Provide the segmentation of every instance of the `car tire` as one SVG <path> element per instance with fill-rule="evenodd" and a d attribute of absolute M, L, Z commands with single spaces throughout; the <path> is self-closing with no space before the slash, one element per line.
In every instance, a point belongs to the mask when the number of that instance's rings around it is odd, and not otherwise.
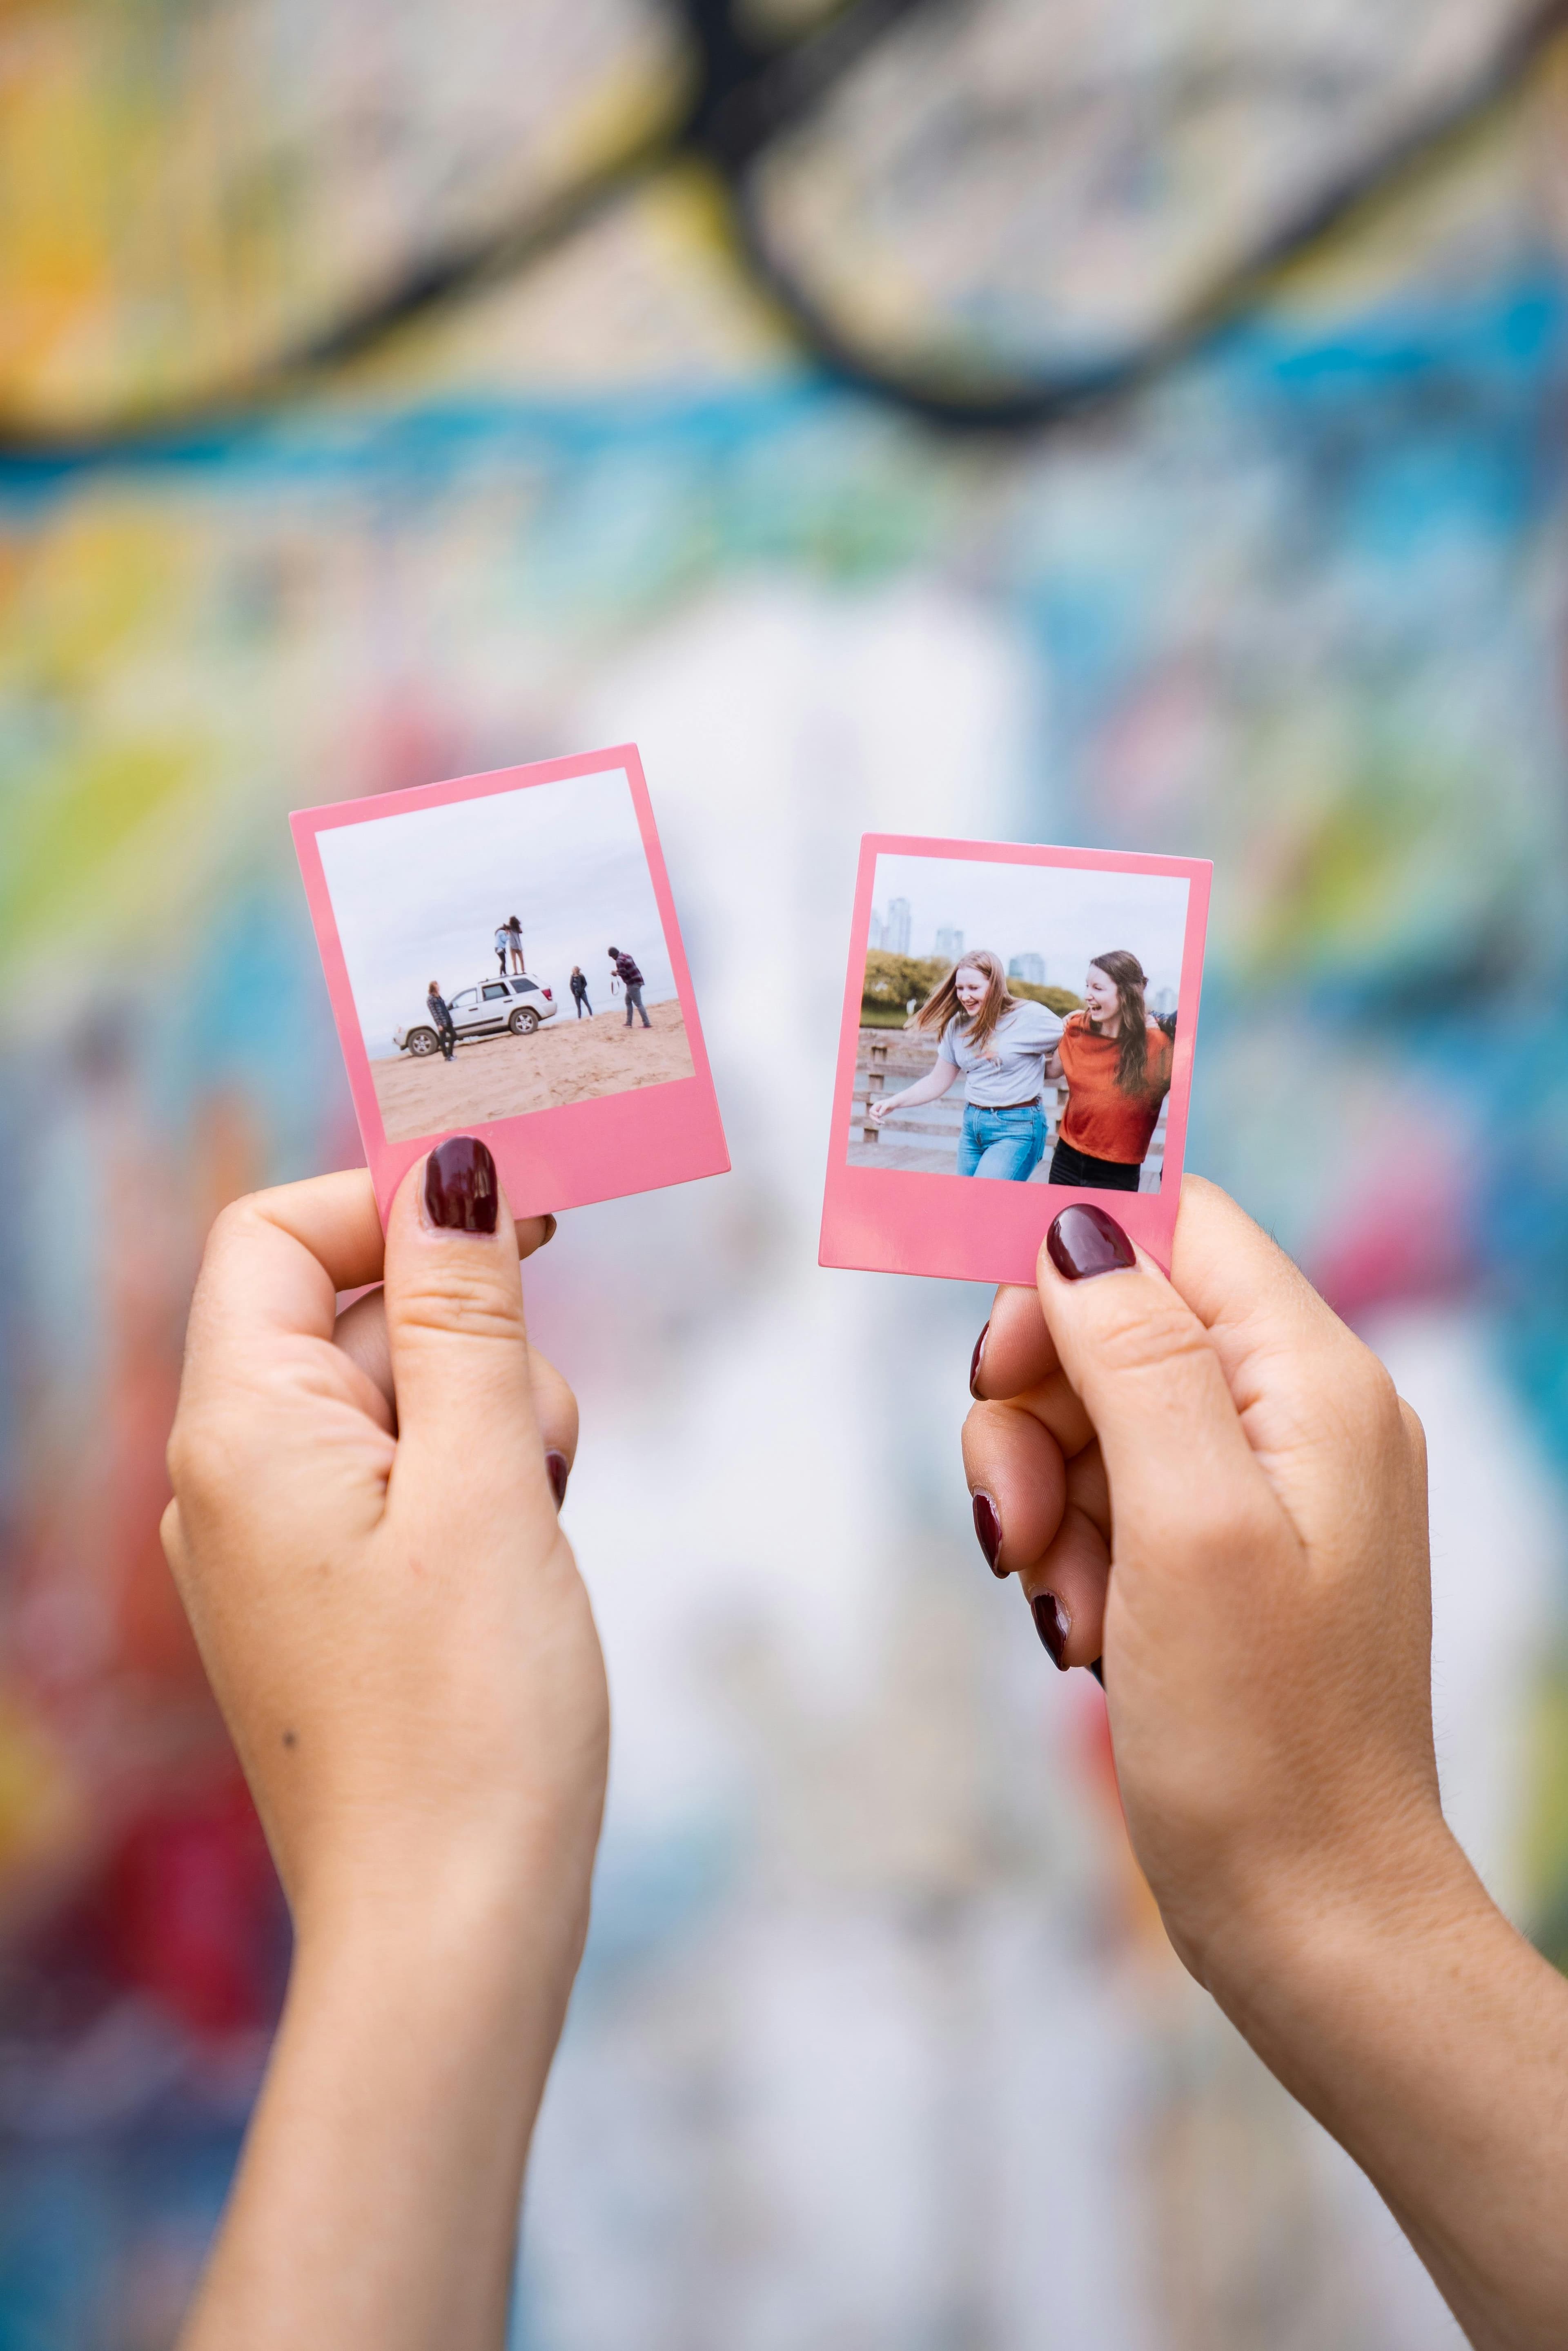
<path fill-rule="evenodd" d="M 413 1056 L 424 1057 L 435 1052 L 438 1049 L 439 1041 L 435 1030 L 426 1028 L 419 1028 L 410 1032 L 405 1040 L 406 1049 Z"/>
<path fill-rule="evenodd" d="M 540 1026 L 538 1014 L 531 1008 L 519 1008 L 511 1014 L 508 1024 L 510 1030 L 517 1035 L 530 1035 Z"/>

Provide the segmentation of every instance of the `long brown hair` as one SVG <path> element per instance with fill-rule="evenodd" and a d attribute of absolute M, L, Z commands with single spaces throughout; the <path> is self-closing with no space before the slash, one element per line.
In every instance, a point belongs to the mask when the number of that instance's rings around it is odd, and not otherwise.
<path fill-rule="evenodd" d="M 1114 985 L 1118 999 L 1120 1050 L 1116 1082 L 1123 1092 L 1137 1097 L 1167 1090 L 1164 1081 L 1150 1079 L 1147 1063 L 1147 1013 L 1145 993 L 1148 979 L 1137 957 L 1127 950 L 1114 950 L 1091 958 L 1091 967 L 1103 972 Z M 1083 1022 L 1092 1033 L 1101 1033 L 1086 1009 Z"/>
<path fill-rule="evenodd" d="M 984 948 L 964 953 L 905 1025 L 915 1029 L 935 1029 L 940 1040 L 956 1020 L 964 1024 L 968 1041 L 984 1053 L 998 1020 L 1019 1005 L 1007 989 L 1005 967 L 998 955 Z M 985 975 L 988 991 L 978 1012 L 971 1022 L 956 995 L 956 976 L 960 968 L 972 968 Z"/>

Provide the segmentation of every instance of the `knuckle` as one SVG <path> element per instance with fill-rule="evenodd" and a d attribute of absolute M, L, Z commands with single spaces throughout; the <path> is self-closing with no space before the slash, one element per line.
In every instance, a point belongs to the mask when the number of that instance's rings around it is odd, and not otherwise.
<path fill-rule="evenodd" d="M 1428 1448 L 1423 1422 L 1413 1407 L 1404 1398 L 1396 1398 L 1398 1412 L 1404 1436 L 1412 1461 L 1424 1479 L 1427 1471 Z"/>
<path fill-rule="evenodd" d="M 211 1416 L 186 1408 L 178 1413 L 167 1447 L 166 1463 L 176 1502 L 210 1495 L 225 1485 L 230 1453 Z"/>
<path fill-rule="evenodd" d="M 1114 1374 L 1132 1374 L 1213 1359 L 1213 1351 L 1203 1326 L 1178 1301 L 1125 1285 L 1133 1294 L 1105 1301 L 1092 1339 L 1093 1353 L 1100 1367 Z"/>
<path fill-rule="evenodd" d="M 440 1280 L 416 1279 L 402 1286 L 394 1301 L 389 1298 L 388 1317 L 401 1334 L 437 1333 L 445 1336 L 500 1340 L 521 1345 L 524 1335 L 520 1290 L 486 1273 L 456 1268 L 445 1271 Z"/>

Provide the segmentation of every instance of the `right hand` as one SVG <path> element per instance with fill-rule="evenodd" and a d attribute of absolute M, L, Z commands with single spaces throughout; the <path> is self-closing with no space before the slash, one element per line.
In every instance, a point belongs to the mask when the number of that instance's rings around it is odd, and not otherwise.
<path fill-rule="evenodd" d="M 899 1105 L 903 1098 L 902 1093 L 888 1097 L 883 1097 L 868 1102 L 867 1115 L 873 1123 L 880 1125 L 891 1111 Z"/>
<path fill-rule="evenodd" d="M 1169 1281 L 1145 1255 L 1069 1280 L 1042 1249 L 1037 1289 L 998 1291 L 977 1372 L 963 1446 L 970 1493 L 988 1496 L 1000 1529 L 998 1573 L 1017 1572 L 1043 1639 L 1064 1666 L 1103 1661 L 1117 1774 L 1132 1841 L 1178 1953 L 1221 1996 L 1247 1978 L 1259 1935 L 1285 1936 L 1337 1904 L 1400 1906 L 1452 1879 L 1458 1857 L 1440 1813 L 1429 1701 L 1430 1624 L 1423 1432 L 1376 1360 L 1317 1297 L 1291 1261 L 1219 1191 L 1192 1177 L 1184 1186 Z M 1102 1212 L 1070 1204 L 1067 1225 Z"/>

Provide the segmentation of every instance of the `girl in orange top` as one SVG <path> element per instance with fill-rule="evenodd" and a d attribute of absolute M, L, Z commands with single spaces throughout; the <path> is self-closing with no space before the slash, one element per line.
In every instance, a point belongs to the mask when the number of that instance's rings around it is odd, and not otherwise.
<path fill-rule="evenodd" d="M 1113 950 L 1090 965 L 1085 984 L 1085 1009 L 1069 1015 L 1054 1052 L 1045 1062 L 1046 1079 L 1066 1079 L 1069 1093 L 1048 1181 L 1056 1185 L 1134 1192 L 1171 1077 L 1172 1040 L 1145 1009 L 1146 977 L 1136 956 L 1127 950 Z"/>

